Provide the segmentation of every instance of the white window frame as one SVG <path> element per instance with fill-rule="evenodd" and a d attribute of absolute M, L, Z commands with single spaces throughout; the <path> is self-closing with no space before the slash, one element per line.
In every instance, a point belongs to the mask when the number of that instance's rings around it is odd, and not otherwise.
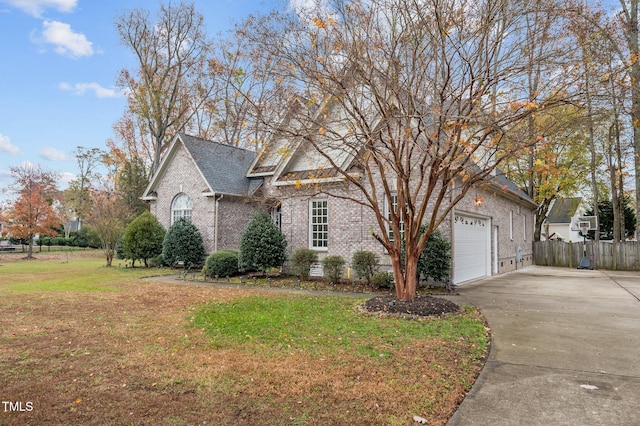
<path fill-rule="evenodd" d="M 523 218 L 523 233 L 524 241 L 528 240 L 527 239 L 527 216 L 526 214 L 522 216 Z"/>
<path fill-rule="evenodd" d="M 171 225 L 181 218 L 184 218 L 191 221 L 192 217 L 193 204 L 191 199 L 186 193 L 181 193 L 175 196 L 171 204 Z"/>
<path fill-rule="evenodd" d="M 393 193 L 391 196 L 391 208 L 395 211 L 400 215 L 400 227 L 401 237 L 404 233 L 404 222 L 402 217 L 397 209 L 398 205 L 396 204 L 398 199 L 397 194 Z M 388 198 L 385 198 L 384 207 L 384 211 L 385 217 L 389 220 L 391 220 L 391 210 L 389 204 Z M 389 222 L 386 223 L 386 228 L 389 238 L 390 242 L 393 243 L 395 238 Z"/>
<path fill-rule="evenodd" d="M 272 220 L 277 228 L 282 231 L 282 216 L 281 205 L 279 205 L 271 209 L 271 216 Z"/>
<path fill-rule="evenodd" d="M 514 214 L 513 210 L 510 210 L 509 213 L 509 237 L 512 242 L 514 238 L 513 235 L 513 224 Z"/>
<path fill-rule="evenodd" d="M 329 222 L 328 207 L 328 199 L 311 199 L 309 202 L 309 248 L 313 250 L 324 251 L 328 251 Z"/>

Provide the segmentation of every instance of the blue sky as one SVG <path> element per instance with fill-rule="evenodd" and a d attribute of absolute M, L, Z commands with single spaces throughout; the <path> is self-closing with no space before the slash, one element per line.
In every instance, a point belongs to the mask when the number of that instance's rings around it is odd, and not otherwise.
<path fill-rule="evenodd" d="M 0 192 L 11 182 L 9 168 L 27 161 L 61 173 L 60 188 L 78 171 L 73 153 L 77 146 L 92 147 L 104 147 L 107 140 L 113 136 L 112 126 L 126 109 L 126 101 L 116 88 L 115 83 L 120 69 L 136 67 L 134 57 L 120 42 L 114 26 L 115 15 L 134 8 L 143 8 L 155 12 L 160 4 L 157 0 L 0 0 L 0 49 L 3 59 L 0 69 Z M 210 38 L 230 28 L 248 14 L 266 9 L 272 4 L 267 0 L 208 0 L 195 2 L 196 8 L 204 17 Z"/>

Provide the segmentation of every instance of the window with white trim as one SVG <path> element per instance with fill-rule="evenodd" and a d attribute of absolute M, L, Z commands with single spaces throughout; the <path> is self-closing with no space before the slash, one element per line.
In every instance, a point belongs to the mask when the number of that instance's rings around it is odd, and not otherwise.
<path fill-rule="evenodd" d="M 396 214 L 400 215 L 400 212 L 398 210 L 398 199 L 397 194 L 391 194 L 391 209 L 387 198 L 385 198 L 385 214 L 387 219 L 391 220 L 391 214 L 392 208 L 396 213 Z M 394 243 L 394 235 L 393 230 L 390 225 L 390 223 L 386 223 L 387 231 L 389 238 L 390 242 Z M 400 227 L 401 237 L 404 233 L 404 222 L 401 216 L 400 219 Z"/>
<path fill-rule="evenodd" d="M 526 214 L 524 215 L 523 216 L 523 233 L 524 241 L 528 240 L 527 239 L 527 218 Z"/>
<path fill-rule="evenodd" d="M 510 240 L 513 240 L 513 210 L 510 210 L 509 215 L 509 234 Z"/>
<path fill-rule="evenodd" d="M 190 221 L 192 217 L 192 202 L 189 196 L 183 193 L 176 195 L 173 201 L 171 207 L 171 224 L 175 223 L 178 219 L 184 218 Z"/>
<path fill-rule="evenodd" d="M 328 204 L 327 200 L 310 200 L 309 207 L 309 244 L 311 249 L 326 250 L 328 247 Z"/>
<path fill-rule="evenodd" d="M 279 206 L 272 208 L 271 213 L 272 220 L 277 228 L 282 231 L 282 225 L 281 227 L 282 220 L 282 216 L 281 205 L 277 205 Z"/>

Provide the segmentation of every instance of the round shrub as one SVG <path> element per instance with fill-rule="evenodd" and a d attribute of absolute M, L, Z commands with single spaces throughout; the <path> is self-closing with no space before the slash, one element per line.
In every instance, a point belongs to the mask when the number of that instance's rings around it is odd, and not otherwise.
<path fill-rule="evenodd" d="M 309 278 L 311 265 L 318 262 L 318 255 L 316 251 L 310 249 L 304 248 L 299 248 L 294 250 L 291 256 L 291 267 L 294 274 L 299 275 L 302 280 L 308 280 Z"/>
<path fill-rule="evenodd" d="M 135 260 L 142 260 L 147 268 L 149 265 L 148 260 L 153 258 L 162 253 L 162 245 L 165 234 L 165 230 L 155 217 L 149 212 L 145 212 L 132 221 L 126 228 L 123 239 L 124 257 L 135 262 Z"/>
<path fill-rule="evenodd" d="M 322 262 L 324 270 L 324 275 L 330 279 L 334 283 L 338 283 L 341 277 L 344 265 L 346 263 L 343 257 L 337 255 L 335 256 L 328 256 L 323 259 Z"/>
<path fill-rule="evenodd" d="M 375 253 L 368 251 L 358 251 L 353 254 L 352 261 L 352 266 L 355 276 L 359 279 L 364 279 L 369 284 L 371 284 L 373 275 L 376 273 L 379 267 L 379 258 Z"/>
<path fill-rule="evenodd" d="M 263 210 L 257 210 L 243 234 L 240 246 L 239 259 L 239 266 L 241 270 L 248 271 L 252 270 L 265 271 L 270 268 L 282 266 L 286 258 L 286 251 L 287 243 L 284 235 L 273 222 L 269 214 Z"/>
<path fill-rule="evenodd" d="M 222 250 L 209 255 L 206 261 L 205 268 L 205 275 L 210 278 L 232 276 L 238 274 L 238 254 L 230 250 Z"/>
<path fill-rule="evenodd" d="M 169 266 L 173 266 L 182 261 L 184 267 L 188 268 L 195 265 L 201 265 L 206 256 L 202 236 L 197 227 L 188 220 L 184 218 L 179 218 L 169 229 L 164 238 L 162 248 L 162 254 L 164 258 L 164 263 Z"/>
<path fill-rule="evenodd" d="M 385 289 L 389 288 L 393 288 L 393 279 L 394 279 L 393 275 L 387 272 L 378 272 L 372 276 L 371 282 L 374 287 L 379 288 Z"/>

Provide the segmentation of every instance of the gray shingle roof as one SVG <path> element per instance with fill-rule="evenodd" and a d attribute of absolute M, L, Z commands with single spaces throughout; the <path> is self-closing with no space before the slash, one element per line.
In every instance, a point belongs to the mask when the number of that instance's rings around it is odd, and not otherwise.
<path fill-rule="evenodd" d="M 499 169 L 496 168 L 496 175 L 489 178 L 497 185 L 505 188 L 512 193 L 517 195 L 521 198 L 529 201 L 534 202 L 525 191 L 524 191 L 505 175 L 505 173 Z"/>
<path fill-rule="evenodd" d="M 570 198 L 556 199 L 547 217 L 547 222 L 552 223 L 571 223 L 571 219 L 575 214 L 582 201 L 582 197 L 568 197 Z"/>
<path fill-rule="evenodd" d="M 241 196 L 250 195 L 250 190 L 256 186 L 245 176 L 248 170 L 256 156 L 255 152 L 198 138 L 184 134 L 180 134 L 180 139 L 193 158 L 212 190 L 217 193 Z"/>

